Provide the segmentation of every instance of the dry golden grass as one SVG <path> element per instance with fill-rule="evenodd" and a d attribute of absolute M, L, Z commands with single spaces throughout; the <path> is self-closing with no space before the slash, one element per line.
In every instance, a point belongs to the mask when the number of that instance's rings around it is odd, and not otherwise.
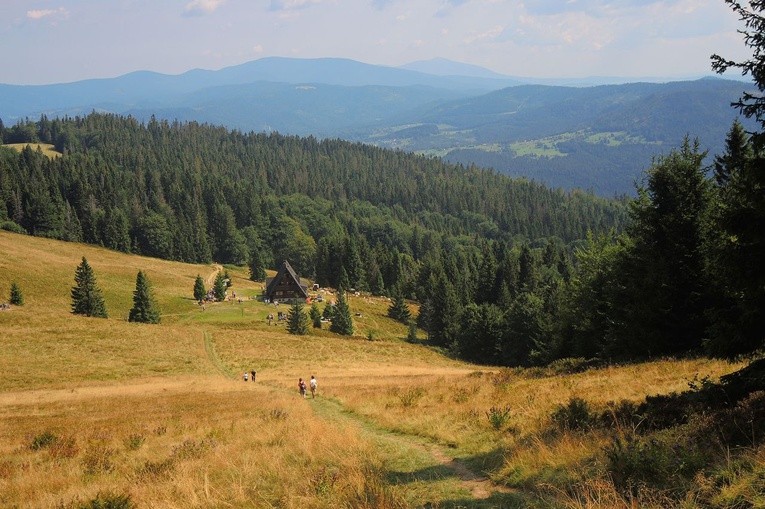
<path fill-rule="evenodd" d="M 44 155 L 50 158 L 56 158 L 62 155 L 60 152 L 56 151 L 53 144 L 35 143 L 16 143 L 14 144 L 10 144 L 0 145 L 11 148 L 20 152 L 26 147 L 29 146 L 34 150 L 41 150 Z"/>
<path fill-rule="evenodd" d="M 421 507 L 545 506 L 535 488 L 524 495 L 524 487 L 574 480 L 582 487 L 576 492 L 547 490 L 561 507 L 608 507 L 592 502 L 600 497 L 624 508 L 598 479 L 576 478 L 572 470 L 605 442 L 606 436 L 565 434 L 550 439 L 543 436 L 553 409 L 576 395 L 600 410 L 610 400 L 639 400 L 648 395 L 683 390 L 694 376 L 716 378 L 739 367 L 710 360 L 664 361 L 587 371 L 576 375 L 534 378 L 530 372 L 482 367 L 452 360 L 432 350 L 404 342 L 405 327 L 387 318 L 388 299 L 351 296 L 357 335 L 347 339 L 322 330 L 303 337 L 287 335 L 283 324 L 268 326 L 265 315 L 277 309 L 250 298 L 259 294 L 263 284 L 249 281 L 245 269 L 228 267 L 239 301 L 199 305 L 191 298 L 195 276 L 211 277 L 218 267 L 169 262 L 114 252 L 81 244 L 57 242 L 0 231 L 0 301 L 6 300 L 12 280 L 20 285 L 26 303 L 0 315 L 0 507 L 70 507 L 104 493 L 128 495 L 140 507 Z M 96 319 L 71 315 L 70 296 L 75 268 L 86 255 L 103 290 L 110 319 Z M 126 323 L 138 269 L 147 272 L 163 314 L 160 326 Z M 496 482 L 521 488 L 521 494 L 493 492 L 487 501 L 474 501 L 470 486 L 449 463 L 455 455 L 476 472 L 489 473 Z M 297 397 L 296 380 L 313 374 L 319 379 L 319 399 L 309 402 Z M 491 409 L 508 409 L 508 420 L 497 430 L 487 416 Z M 57 441 L 34 451 L 30 446 L 49 432 Z M 239 373 L 257 369 L 257 383 L 242 383 Z"/>
<path fill-rule="evenodd" d="M 43 405 L 29 401 L 0 407 L 0 458 L 0 505 L 6 507 L 21 503 L 25 508 L 52 507 L 93 499 L 100 493 L 128 495 L 138 507 L 299 507 L 318 508 L 343 506 L 364 507 L 363 494 L 372 494 L 389 501 L 381 507 L 397 507 L 396 498 L 383 486 L 378 456 L 353 430 L 335 425 L 330 427 L 311 412 L 310 402 L 250 385 L 239 384 L 216 377 L 185 385 L 148 384 L 141 393 L 130 387 L 114 386 L 85 398 L 56 400 Z M 46 434 L 55 438 L 44 446 L 35 447 Z"/>

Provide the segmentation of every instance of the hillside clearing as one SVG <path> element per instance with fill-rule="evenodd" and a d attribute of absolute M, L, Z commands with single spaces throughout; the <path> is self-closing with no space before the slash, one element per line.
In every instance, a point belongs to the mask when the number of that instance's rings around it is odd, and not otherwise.
<path fill-rule="evenodd" d="M 356 337 L 340 337 L 321 329 L 302 337 L 287 335 L 282 325 L 268 325 L 265 315 L 277 308 L 255 300 L 263 285 L 247 280 L 245 269 L 228 267 L 236 293 L 245 300 L 208 304 L 204 310 L 190 297 L 197 273 L 207 279 L 218 272 L 217 266 L 185 264 L 111 252 L 100 248 L 0 232 L 0 295 L 6 295 L 11 281 L 17 281 L 25 293 L 26 304 L 0 313 L 0 370 L 0 506 L 68 507 L 102 498 L 126 496 L 139 507 L 408 507 L 556 507 L 569 500 L 550 483 L 585 482 L 574 473 L 609 442 L 604 433 L 549 435 L 551 412 L 574 397 L 583 398 L 598 410 L 617 400 L 639 401 L 647 395 L 682 391 L 697 380 L 713 381 L 741 366 L 708 360 L 662 360 L 636 365 L 614 366 L 568 375 L 478 366 L 453 360 L 428 347 L 403 341 L 406 327 L 385 317 L 389 299 L 351 296 L 351 310 L 359 310 Z M 75 268 L 82 256 L 88 257 L 106 297 L 109 319 L 84 318 L 70 314 L 69 294 Z M 160 326 L 125 322 L 138 269 L 148 272 L 164 316 Z M 302 400 L 295 387 L 297 378 L 313 374 L 320 380 L 317 400 Z M 257 369 L 257 382 L 242 382 L 241 373 Z M 753 451 L 751 462 L 762 462 L 762 452 Z"/>

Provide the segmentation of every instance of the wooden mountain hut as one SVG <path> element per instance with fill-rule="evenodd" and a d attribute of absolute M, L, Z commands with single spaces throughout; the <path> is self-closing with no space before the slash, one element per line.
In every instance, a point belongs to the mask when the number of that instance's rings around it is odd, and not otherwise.
<path fill-rule="evenodd" d="M 265 298 L 272 302 L 299 299 L 304 300 L 308 298 L 307 290 L 307 286 L 301 284 L 300 279 L 288 262 L 285 260 L 275 276 L 276 277 L 266 279 Z"/>

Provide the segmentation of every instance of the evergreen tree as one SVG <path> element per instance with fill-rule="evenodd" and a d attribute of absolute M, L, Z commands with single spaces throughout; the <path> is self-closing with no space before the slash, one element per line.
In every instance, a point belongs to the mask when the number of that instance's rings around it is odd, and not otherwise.
<path fill-rule="evenodd" d="M 428 336 L 430 339 L 430 326 L 432 318 L 433 312 L 433 305 L 431 299 L 426 299 L 421 302 L 419 310 L 415 324 L 420 328 L 428 332 Z"/>
<path fill-rule="evenodd" d="M 214 296 L 217 301 L 224 301 L 226 297 L 227 284 L 225 276 L 223 272 L 219 272 L 216 276 L 214 284 L 213 289 Z"/>
<path fill-rule="evenodd" d="M 332 322 L 330 327 L 330 331 L 343 335 L 353 335 L 353 323 L 350 310 L 346 299 L 345 292 L 340 291 L 338 295 L 338 299 L 333 313 Z"/>
<path fill-rule="evenodd" d="M 463 309 L 460 321 L 462 325 L 457 336 L 457 352 L 461 358 L 475 362 L 490 364 L 497 364 L 499 360 L 497 354 L 504 335 L 505 323 L 505 317 L 497 305 L 488 303 L 479 304 L 471 303 Z"/>
<path fill-rule="evenodd" d="M 143 271 L 139 271 L 136 278 L 136 285 L 133 296 L 133 306 L 130 311 L 128 321 L 132 322 L 149 323 L 156 324 L 160 322 L 160 313 L 149 282 Z"/>
<path fill-rule="evenodd" d="M 443 272 L 440 272 L 431 286 L 432 302 L 433 306 L 429 326 L 429 337 L 437 346 L 450 347 L 455 343 L 460 328 L 459 317 L 461 310 L 461 306 L 455 289 L 450 281 Z"/>
<path fill-rule="evenodd" d="M 752 58 L 739 62 L 728 60 L 717 54 L 712 55 L 712 67 L 717 73 L 722 74 L 730 68 L 736 68 L 741 69 L 743 75 L 750 75 L 757 87 L 760 93 L 744 92 L 742 96 L 738 101 L 733 103 L 748 119 L 753 117 L 765 128 L 765 85 L 765 36 L 765 2 L 760 1 L 740 2 L 736 0 L 724 0 L 728 4 L 744 23 L 746 28 L 738 31 L 744 36 L 744 44 L 754 52 Z M 765 139 L 765 131 L 754 134 L 754 141 L 758 146 L 762 146 Z"/>
<path fill-rule="evenodd" d="M 388 316 L 402 323 L 407 324 L 411 317 L 411 313 L 407 305 L 403 296 L 400 291 L 397 290 L 393 301 L 389 307 L 387 312 Z"/>
<path fill-rule="evenodd" d="M 321 328 L 322 322 L 321 324 L 322 315 L 318 305 L 315 300 L 310 307 L 309 315 L 312 322 L 312 326 L 315 328 Z"/>
<path fill-rule="evenodd" d="M 629 357 L 685 352 L 700 347 L 706 325 L 705 309 L 709 299 L 703 259 L 706 218 L 710 197 L 710 188 L 702 163 L 705 153 L 699 151 L 698 142 L 692 143 L 686 138 L 681 148 L 657 160 L 648 173 L 647 187 L 638 189 L 639 197 L 632 205 L 632 223 L 630 233 L 634 243 L 620 271 L 621 286 L 626 290 L 617 309 L 621 316 L 612 317 L 620 324 L 615 345 L 621 344 L 613 354 Z"/>
<path fill-rule="evenodd" d="M 750 75 L 758 89 L 759 93 L 745 92 L 734 105 L 748 118 L 754 118 L 760 125 L 759 131 L 752 134 L 751 141 L 754 158 L 737 157 L 739 143 L 731 143 L 732 132 L 728 139 L 727 155 L 739 163 L 731 167 L 730 183 L 720 183 L 722 210 L 717 218 L 724 242 L 717 254 L 727 275 L 726 286 L 728 298 L 728 309 L 717 313 L 710 341 L 707 345 L 708 350 L 717 356 L 732 357 L 741 353 L 749 353 L 762 348 L 765 343 L 765 267 L 762 262 L 765 257 L 765 150 L 765 39 L 765 2 L 759 1 L 741 2 L 725 0 L 744 23 L 746 29 L 738 31 L 743 35 L 744 44 L 754 52 L 751 58 L 738 62 L 725 59 L 718 55 L 712 55 L 712 68 L 720 74 L 733 67 L 740 69 L 743 75 Z"/>
<path fill-rule="evenodd" d="M 415 343 L 418 341 L 417 334 L 417 325 L 415 321 L 410 319 L 408 324 L 407 341 L 411 343 Z"/>
<path fill-rule="evenodd" d="M 341 269 L 340 277 L 338 283 L 338 291 L 343 292 L 349 289 L 351 283 L 348 274 L 344 266 Z"/>
<path fill-rule="evenodd" d="M 77 268 L 75 272 L 75 286 L 71 289 L 72 305 L 72 313 L 93 317 L 98 317 L 105 318 L 108 316 L 102 294 L 100 289 L 97 285 L 95 275 L 91 267 L 84 256 L 81 263 Z"/>
<path fill-rule="evenodd" d="M 328 302 L 325 305 L 322 315 L 322 317 L 326 320 L 332 320 L 334 315 L 335 310 L 335 306 Z"/>
<path fill-rule="evenodd" d="M 23 295 L 20 288 L 15 281 L 11 283 L 10 292 L 10 297 L 9 302 L 13 305 L 19 306 L 23 305 L 24 301 Z"/>
<path fill-rule="evenodd" d="M 290 309 L 287 320 L 287 331 L 291 334 L 300 335 L 304 335 L 308 334 L 308 317 L 304 311 L 304 305 L 300 300 L 295 300 Z"/>
<path fill-rule="evenodd" d="M 255 281 L 264 281 L 266 277 L 265 267 L 262 261 L 261 255 L 259 250 L 253 249 L 250 254 L 249 265 L 250 280 Z"/>
<path fill-rule="evenodd" d="M 716 287 L 716 300 L 709 329 L 706 347 L 709 353 L 721 357 L 730 357 L 751 352 L 763 346 L 765 335 L 765 270 L 761 267 L 765 254 L 765 235 L 762 230 L 765 223 L 765 159 L 755 151 L 739 124 L 734 124 L 726 140 L 726 153 L 715 159 L 715 198 L 711 214 L 713 231 L 709 242 L 708 273 Z"/>
<path fill-rule="evenodd" d="M 193 291 L 194 299 L 198 301 L 202 301 L 206 296 L 206 290 L 204 285 L 204 281 L 201 276 L 202 275 L 197 275 L 194 285 Z"/>

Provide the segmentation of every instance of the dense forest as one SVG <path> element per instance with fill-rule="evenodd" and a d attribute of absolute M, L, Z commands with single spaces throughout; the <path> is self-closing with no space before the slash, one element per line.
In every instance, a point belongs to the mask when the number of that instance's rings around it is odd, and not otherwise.
<path fill-rule="evenodd" d="M 499 365 L 537 365 L 563 358 L 618 359 L 703 351 L 728 357 L 762 347 L 765 285 L 759 265 L 764 258 L 762 149 L 757 137 L 752 139 L 737 122 L 730 129 L 724 154 L 717 157 L 712 173 L 701 164 L 705 155 L 692 140 L 654 162 L 633 201 L 604 200 L 583 192 L 567 193 L 477 168 L 444 163 L 440 160 L 348 142 L 240 132 L 202 124 L 150 120 L 146 125 L 130 117 L 93 113 L 84 117 L 24 121 L 0 130 L 3 143 L 43 142 L 52 144 L 64 155 L 52 159 L 29 147 L 18 151 L 0 147 L 0 223 L 5 229 L 73 241 L 82 241 L 122 251 L 184 261 L 250 264 L 254 274 L 287 258 L 300 273 L 323 285 L 416 299 L 421 306 L 416 324 L 427 331 L 429 343 L 468 360 Z"/>

